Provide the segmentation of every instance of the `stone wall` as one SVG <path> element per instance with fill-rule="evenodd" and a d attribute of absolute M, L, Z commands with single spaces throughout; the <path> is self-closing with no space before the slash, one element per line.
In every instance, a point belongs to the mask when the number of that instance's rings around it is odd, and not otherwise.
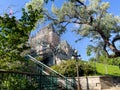
<path fill-rule="evenodd" d="M 80 82 L 82 90 L 101 90 L 100 78 L 96 76 L 90 76 L 88 77 L 80 77 Z"/>
<path fill-rule="evenodd" d="M 116 77 L 109 76 L 105 77 L 100 77 L 101 87 L 102 85 L 101 89 L 110 89 L 112 87 L 119 87 L 119 90 L 120 90 L 120 77 Z"/>
<path fill-rule="evenodd" d="M 111 76 L 89 76 L 85 77 L 80 77 L 80 82 L 82 90 L 113 90 L 114 87 L 114 90 L 120 90 L 120 77 L 117 77 L 113 76 L 115 77 Z M 77 78 L 76 79 L 77 81 Z"/>

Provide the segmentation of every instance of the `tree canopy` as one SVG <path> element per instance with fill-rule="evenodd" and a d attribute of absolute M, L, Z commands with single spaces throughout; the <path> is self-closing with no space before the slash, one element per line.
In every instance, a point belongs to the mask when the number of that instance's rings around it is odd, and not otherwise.
<path fill-rule="evenodd" d="M 103 2 L 100 0 L 89 0 L 86 4 L 85 1 L 87 0 L 66 0 L 60 8 L 58 8 L 54 3 L 51 8 L 52 12 L 52 14 L 47 12 L 44 12 L 44 14 L 48 20 L 49 20 L 53 21 L 51 22 L 52 24 L 55 29 L 62 33 L 69 29 L 69 28 L 66 27 L 70 24 L 71 25 L 78 25 L 80 26 L 76 28 L 75 27 L 74 32 L 84 38 L 85 37 L 92 38 L 94 42 L 103 42 L 103 46 L 102 47 L 105 52 L 106 52 L 107 56 L 111 58 L 115 57 L 119 57 L 120 56 L 120 52 L 119 48 L 117 48 L 118 43 L 116 44 L 117 41 L 120 40 L 120 17 L 108 12 L 108 10 L 110 6 L 109 2 Z M 108 49 L 112 50 L 110 51 L 110 53 Z M 77 40 L 81 40 L 81 37 L 80 39 Z M 111 53 L 112 51 L 112 55 Z M 95 45 L 96 47 L 96 44 Z"/>

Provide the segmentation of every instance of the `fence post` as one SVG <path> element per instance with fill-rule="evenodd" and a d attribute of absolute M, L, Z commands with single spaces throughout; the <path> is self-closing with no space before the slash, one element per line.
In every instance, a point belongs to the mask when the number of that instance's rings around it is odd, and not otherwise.
<path fill-rule="evenodd" d="M 67 78 L 65 78 L 66 82 L 66 90 L 68 90 L 68 85 Z"/>

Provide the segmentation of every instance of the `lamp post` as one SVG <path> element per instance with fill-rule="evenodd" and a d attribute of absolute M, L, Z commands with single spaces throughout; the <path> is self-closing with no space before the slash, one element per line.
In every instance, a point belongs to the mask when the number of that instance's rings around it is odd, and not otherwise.
<path fill-rule="evenodd" d="M 76 50 L 74 50 L 73 58 L 75 58 L 76 62 L 76 67 L 77 73 L 78 85 L 77 90 L 81 90 L 81 88 L 79 76 L 79 72 L 78 61 L 78 57 L 81 57 L 81 55 L 78 55 L 78 51 Z"/>

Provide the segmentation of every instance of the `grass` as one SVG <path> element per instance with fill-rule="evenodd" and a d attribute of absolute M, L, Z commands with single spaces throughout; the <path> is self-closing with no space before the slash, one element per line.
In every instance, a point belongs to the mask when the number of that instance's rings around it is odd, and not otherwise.
<path fill-rule="evenodd" d="M 98 74 L 96 75 L 100 74 L 98 75 L 107 75 L 116 76 L 120 76 L 120 71 L 119 66 L 109 65 L 104 64 L 100 63 L 96 63 L 96 69 Z"/>

